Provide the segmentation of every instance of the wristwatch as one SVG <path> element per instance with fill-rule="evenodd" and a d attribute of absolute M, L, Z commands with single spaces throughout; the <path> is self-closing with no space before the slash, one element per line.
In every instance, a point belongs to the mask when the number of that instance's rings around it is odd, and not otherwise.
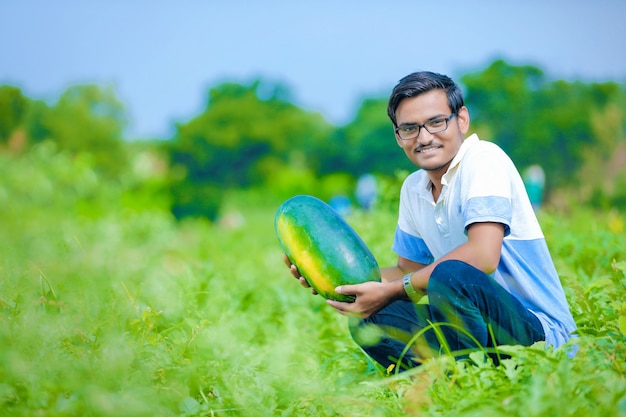
<path fill-rule="evenodd" d="M 412 300 L 416 300 L 418 296 L 417 292 L 414 288 L 411 283 L 411 277 L 413 273 L 407 273 L 403 278 L 403 286 L 406 293 L 408 297 Z"/>

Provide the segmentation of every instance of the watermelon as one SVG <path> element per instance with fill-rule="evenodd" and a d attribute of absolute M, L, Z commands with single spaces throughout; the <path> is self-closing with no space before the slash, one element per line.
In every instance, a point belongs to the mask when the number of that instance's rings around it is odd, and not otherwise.
<path fill-rule="evenodd" d="M 274 223 L 276 234 L 284 252 L 315 291 L 326 299 L 349 302 L 354 302 L 355 296 L 339 294 L 334 290 L 338 285 L 357 284 L 369 281 L 381 281 L 380 270 L 376 259 L 363 241 L 349 224 L 331 207 L 320 199 L 305 195 L 298 195 L 284 202 L 277 210 Z"/>

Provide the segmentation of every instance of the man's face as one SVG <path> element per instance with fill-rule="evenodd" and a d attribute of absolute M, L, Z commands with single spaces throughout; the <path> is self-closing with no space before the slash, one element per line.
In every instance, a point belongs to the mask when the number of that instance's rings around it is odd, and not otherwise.
<path fill-rule="evenodd" d="M 422 127 L 417 138 L 403 140 L 396 133 L 396 139 L 399 146 L 403 148 L 408 158 L 417 166 L 432 173 L 442 176 L 446 171 L 450 163 L 457 153 L 462 144 L 469 127 L 469 113 L 463 106 L 457 115 L 448 121 L 448 128 L 444 131 L 432 134 Z M 438 89 L 414 97 L 405 99 L 401 101 L 396 111 L 396 120 L 398 127 L 417 124 L 421 125 L 433 120 L 448 118 L 452 113 L 449 107 L 445 91 Z"/>

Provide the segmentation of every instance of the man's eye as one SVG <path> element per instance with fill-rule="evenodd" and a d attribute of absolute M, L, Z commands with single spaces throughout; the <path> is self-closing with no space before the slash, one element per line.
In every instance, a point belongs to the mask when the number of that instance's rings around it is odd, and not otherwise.
<path fill-rule="evenodd" d="M 445 123 L 445 119 L 436 119 L 429 122 L 428 121 L 428 126 L 431 127 L 439 127 L 441 126 Z"/>
<path fill-rule="evenodd" d="M 404 127 L 400 130 L 404 133 L 411 133 L 416 131 L 417 129 L 417 127 L 415 126 L 407 126 L 405 127 Z"/>

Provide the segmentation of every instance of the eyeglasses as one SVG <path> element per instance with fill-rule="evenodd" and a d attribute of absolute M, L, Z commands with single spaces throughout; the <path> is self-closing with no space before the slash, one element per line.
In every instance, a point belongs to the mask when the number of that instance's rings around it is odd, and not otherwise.
<path fill-rule="evenodd" d="M 447 118 L 438 118 L 430 120 L 423 124 L 409 124 L 396 128 L 395 132 L 401 140 L 408 140 L 413 139 L 418 137 L 421 131 L 421 128 L 423 128 L 431 134 L 438 133 L 445 131 L 448 127 L 448 122 L 457 114 L 453 113 Z"/>

